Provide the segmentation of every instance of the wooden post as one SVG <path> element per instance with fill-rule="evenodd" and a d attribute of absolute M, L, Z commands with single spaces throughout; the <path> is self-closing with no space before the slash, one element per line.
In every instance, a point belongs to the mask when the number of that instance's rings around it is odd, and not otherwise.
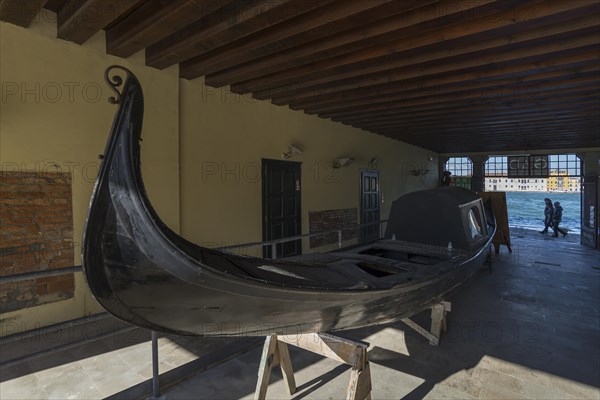
<path fill-rule="evenodd" d="M 346 364 L 351 365 L 351 377 L 347 392 L 347 400 L 370 400 L 371 387 L 370 369 L 367 357 L 368 344 L 353 341 L 326 334 L 311 333 L 296 335 L 292 337 L 272 335 L 266 338 L 258 374 L 258 380 L 254 400 L 265 400 L 270 374 L 273 367 L 279 364 L 290 396 L 296 391 L 296 385 L 288 349 L 288 343 L 295 346 Z"/>

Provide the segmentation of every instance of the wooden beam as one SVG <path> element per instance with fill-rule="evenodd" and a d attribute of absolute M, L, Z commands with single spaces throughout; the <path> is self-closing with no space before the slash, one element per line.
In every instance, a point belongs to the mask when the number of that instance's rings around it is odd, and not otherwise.
<path fill-rule="evenodd" d="M 342 123 L 352 126 L 364 128 L 368 126 L 374 126 L 377 124 L 400 124 L 404 126 L 409 126 L 423 124 L 429 124 L 435 126 L 445 125 L 456 121 L 481 121 L 486 123 L 491 121 L 515 118 L 527 118 L 534 115 L 547 115 L 592 110 L 599 105 L 600 97 L 592 97 L 586 100 L 570 104 L 559 103 L 548 106 L 531 105 L 527 107 L 520 107 L 517 109 L 481 109 L 473 111 L 470 110 L 462 112 L 446 113 L 434 115 L 414 117 L 408 116 L 395 116 L 372 118 L 364 118 L 360 120 L 350 121 L 342 121 Z"/>
<path fill-rule="evenodd" d="M 518 78 L 534 74 L 555 71 L 567 68 L 576 68 L 600 63 L 598 57 L 600 46 L 590 49 L 585 49 L 574 54 L 570 49 L 567 54 L 553 53 L 542 58 L 528 58 L 517 60 L 522 62 L 508 64 L 504 63 L 497 63 L 491 69 L 489 65 L 477 66 L 470 68 L 446 73 L 429 75 L 427 79 L 421 78 L 414 78 L 354 89 L 350 89 L 339 92 L 327 93 L 321 93 L 319 88 L 271 98 L 273 103 L 279 105 L 289 104 L 291 109 L 302 109 L 319 102 L 326 103 L 336 101 L 341 101 L 357 96 L 373 95 L 389 93 L 395 91 L 399 86 L 403 91 L 405 86 L 417 84 L 423 87 L 456 84 L 464 82 L 481 82 L 508 77 Z"/>
<path fill-rule="evenodd" d="M 569 75 L 600 67 L 600 61 L 591 50 L 580 57 L 582 61 L 566 64 L 556 64 L 556 59 L 552 66 L 538 64 L 534 67 L 530 64 L 523 64 L 506 68 L 498 68 L 455 74 L 446 74 L 433 76 L 428 79 L 415 79 L 388 85 L 377 85 L 371 88 L 366 88 L 361 91 L 347 91 L 340 94 L 318 96 L 301 101 L 296 101 L 289 104 L 290 109 L 300 109 L 309 110 L 313 108 L 322 108 L 332 106 L 341 102 L 352 103 L 356 100 L 367 99 L 375 99 L 403 93 L 407 96 L 433 90 L 448 90 L 445 88 L 464 87 L 479 84 L 486 84 L 490 86 L 536 80 L 554 76 Z"/>
<path fill-rule="evenodd" d="M 394 118 L 384 118 L 366 119 L 354 122 L 343 121 L 352 126 L 371 127 L 389 125 L 416 126 L 447 126 L 453 124 L 484 123 L 484 124 L 515 119 L 524 119 L 550 115 L 559 115 L 570 114 L 578 112 L 588 112 L 598 105 L 598 97 L 583 102 L 579 102 L 571 106 L 561 105 L 554 105 L 546 107 L 531 106 L 514 110 L 503 110 L 495 112 L 483 111 L 479 113 L 472 113 L 466 112 L 460 113 L 439 115 L 428 118 L 423 117 L 419 118 L 402 117 Z"/>
<path fill-rule="evenodd" d="M 380 6 L 376 3 L 353 0 L 342 4 L 334 3 L 319 9 L 319 18 L 305 21 L 299 18 L 270 32 L 270 35 L 257 36 L 250 43 L 246 42 L 199 57 L 194 58 L 182 63 L 182 77 L 189 79 L 203 75 L 210 75 L 209 80 L 216 82 L 237 82 L 270 73 L 277 69 L 278 65 L 285 64 L 285 68 L 290 67 L 293 60 L 308 56 L 314 58 L 319 53 L 339 48 L 352 48 L 356 49 L 372 46 L 374 41 L 382 41 L 385 36 L 404 27 L 412 26 L 436 19 L 471 12 L 473 8 L 493 3 L 497 0 L 481 0 L 457 7 L 455 0 L 435 0 L 394 2 Z M 335 31 L 324 29 L 334 24 Z M 354 13 L 360 13 L 360 18 L 355 17 Z M 336 54 L 328 53 L 329 58 Z"/>
<path fill-rule="evenodd" d="M 376 129 L 375 131 L 382 134 L 393 132 L 404 132 L 412 138 L 416 138 L 420 140 L 436 140 L 443 136 L 447 137 L 451 135 L 454 139 L 458 138 L 466 140 L 473 140 L 478 136 L 486 136 L 488 140 L 495 140 L 495 135 L 499 138 L 506 139 L 506 137 L 514 137 L 524 132 L 537 132 L 541 133 L 548 132 L 554 132 L 557 130 L 565 130 L 571 132 L 590 130 L 600 121 L 594 121 L 587 123 L 580 122 L 576 123 L 574 122 L 567 124 L 556 124 L 548 126 L 544 124 L 515 124 L 499 127 L 495 129 L 476 127 L 465 130 L 460 129 L 452 130 L 446 130 L 433 133 L 429 130 L 417 131 L 419 130 L 405 131 L 402 127 L 382 129 Z"/>
<path fill-rule="evenodd" d="M 318 0 L 256 0 L 252 1 L 244 0 L 237 0 L 205 18 L 190 25 L 146 48 L 146 65 L 161 69 L 209 51 L 277 24 L 309 11 L 319 6 Z"/>
<path fill-rule="evenodd" d="M 0 0 L 0 20 L 23 27 L 28 27 L 36 17 L 47 2 L 47 0 Z"/>
<path fill-rule="evenodd" d="M 49 10 L 57 14 L 67 3 L 70 0 L 48 0 L 44 6 L 44 8 Z"/>
<path fill-rule="evenodd" d="M 439 134 L 444 134 L 450 132 L 468 132 L 472 130 L 485 130 L 494 131 L 509 129 L 513 127 L 518 127 L 531 126 L 535 127 L 542 126 L 550 127 L 564 123 L 568 123 L 574 126 L 580 123 L 583 124 L 600 123 L 600 119 L 593 115 L 593 110 L 583 110 L 578 113 L 566 113 L 562 114 L 554 113 L 543 116 L 538 116 L 524 117 L 513 119 L 505 119 L 499 118 L 495 120 L 486 120 L 463 122 L 450 122 L 443 124 L 429 124 L 425 123 L 419 124 L 390 123 L 386 124 L 378 124 L 376 123 L 363 125 L 362 129 L 381 131 L 388 129 L 400 129 L 408 131 L 418 131 L 437 130 Z"/>
<path fill-rule="evenodd" d="M 128 57 L 170 35 L 192 23 L 205 17 L 219 8 L 232 2 L 234 0 L 223 0 L 219 2 L 212 0 L 172 0 L 168 1 L 160 0 L 148 0 L 128 16 L 112 27 L 106 32 L 107 53 L 115 56 Z"/>
<path fill-rule="evenodd" d="M 333 117 L 340 118 L 344 116 L 355 116 L 361 113 L 367 113 L 375 111 L 386 111 L 392 109 L 398 110 L 408 106 L 421 106 L 425 107 L 441 103 L 461 101 L 471 105 L 476 104 L 495 103 L 507 101 L 513 101 L 517 104 L 524 101 L 529 101 L 530 99 L 545 98 L 554 94 L 569 92 L 580 88 L 587 89 L 597 86 L 600 80 L 600 76 L 592 75 L 569 80 L 562 82 L 558 85 L 555 83 L 547 83 L 537 85 L 517 91 L 511 91 L 503 93 L 486 93 L 482 91 L 478 93 L 468 92 L 458 92 L 441 98 L 438 96 L 428 96 L 420 98 L 396 101 L 382 104 L 376 104 L 332 112 L 323 112 L 318 114 L 320 117 L 327 118 Z"/>
<path fill-rule="evenodd" d="M 357 109 L 364 106 L 379 104 L 389 104 L 389 102 L 400 101 L 435 96 L 442 98 L 458 93 L 470 92 L 475 96 L 479 94 L 488 95 L 492 93 L 496 94 L 509 92 L 517 94 L 523 90 L 534 85 L 556 82 L 562 82 L 589 76 L 599 77 L 600 64 L 583 68 L 579 68 L 569 71 L 558 71 L 525 77 L 517 80 L 513 79 L 503 79 L 487 82 L 468 82 L 449 85 L 437 85 L 421 87 L 413 86 L 406 91 L 402 90 L 387 95 L 358 97 L 353 99 L 349 98 L 345 101 L 334 102 L 326 104 L 318 104 L 305 108 L 304 111 L 309 114 L 314 114 L 328 112 L 341 112 L 348 109 Z"/>
<path fill-rule="evenodd" d="M 427 79 L 433 75 L 453 73 L 474 69 L 490 70 L 494 68 L 531 63 L 531 68 L 536 68 L 538 63 L 542 61 L 551 62 L 550 60 L 583 52 L 596 51 L 600 48 L 600 36 L 590 31 L 590 33 L 551 42 L 545 41 L 536 42 L 524 48 L 506 49 L 492 53 L 474 54 L 470 57 L 452 57 L 441 62 L 434 62 L 394 69 L 383 73 L 364 75 L 358 78 L 320 85 L 304 86 L 299 83 L 253 93 L 253 97 L 259 99 L 267 99 L 272 97 L 313 95 L 315 92 L 322 96 L 353 90 L 358 90 L 378 85 L 392 84 L 413 79 Z"/>
<path fill-rule="evenodd" d="M 600 7 L 596 0 L 574 0 L 569 2 L 559 1 L 542 3 L 546 7 L 529 6 L 518 9 L 519 23 L 515 23 L 514 19 L 506 16 L 493 16 L 467 24 L 459 24 L 439 31 L 435 29 L 431 31 L 365 50 L 358 51 L 270 74 L 262 77 L 248 80 L 233 86 L 236 93 L 244 93 L 287 85 L 301 79 L 304 87 L 385 71 L 390 69 L 483 51 L 487 51 L 507 45 L 514 47 L 520 43 L 567 33 L 586 28 L 597 27 L 600 23 L 596 17 Z M 583 15 L 588 17 L 576 21 L 570 20 L 556 23 L 557 18 L 556 13 L 567 19 Z M 433 49 L 426 51 L 409 52 L 423 47 L 427 45 L 438 45 Z M 530 20 L 536 20 L 536 28 L 530 29 Z M 463 39 L 455 43 L 452 39 Z"/>
<path fill-rule="evenodd" d="M 561 107 L 565 105 L 573 105 L 578 103 L 596 99 L 597 93 L 593 90 L 584 88 L 576 91 L 559 94 L 554 93 L 552 99 L 545 99 L 543 102 L 538 99 L 532 98 L 530 104 L 521 104 L 514 100 L 509 100 L 498 103 L 487 103 L 473 104 L 469 102 L 456 102 L 442 103 L 426 107 L 419 106 L 407 107 L 400 109 L 390 109 L 378 112 L 367 112 L 341 118 L 332 117 L 332 121 L 352 124 L 351 123 L 364 121 L 368 121 L 374 118 L 381 120 L 388 118 L 419 117 L 428 118 L 452 114 L 462 114 L 466 112 L 473 113 L 504 113 L 517 110 L 526 110 L 530 107 Z"/>
<path fill-rule="evenodd" d="M 525 113 L 528 111 L 533 112 L 537 109 L 564 107 L 568 108 L 577 105 L 585 106 L 596 101 L 600 96 L 600 88 L 596 86 L 591 88 L 583 87 L 575 91 L 559 91 L 549 92 L 518 101 L 512 100 L 493 103 L 482 103 L 474 105 L 469 102 L 455 102 L 456 108 L 446 107 L 430 114 L 428 119 L 435 120 L 442 119 L 446 116 L 451 115 L 456 118 L 468 118 L 469 113 L 476 113 L 480 117 L 492 115 L 510 115 L 521 111 Z M 345 116 L 333 119 L 335 121 L 354 126 L 361 127 L 374 121 L 405 121 L 411 119 L 410 112 L 404 109 L 398 110 L 392 110 L 365 112 L 358 117 Z M 427 114 L 422 119 L 427 119 Z"/>
<path fill-rule="evenodd" d="M 58 12 L 58 37 L 62 39 L 72 41 L 81 45 L 95 34 L 123 15 L 128 13 L 146 0 L 71 0 Z"/>
<path fill-rule="evenodd" d="M 226 69 L 240 67 L 249 61 L 257 59 L 264 60 L 266 56 L 285 57 L 284 49 L 295 49 L 306 43 L 312 44 L 325 42 L 338 33 L 344 31 L 360 32 L 365 34 L 365 24 L 398 14 L 414 8 L 438 2 L 439 0 L 376 1 L 348 0 L 343 2 L 336 2 L 322 5 L 315 13 L 306 14 L 262 32 L 258 35 L 216 49 L 208 53 L 199 55 L 181 63 L 180 76 L 189 79 Z M 420 18 L 427 18 L 427 14 L 421 13 Z M 478 0 L 486 3 L 494 0 Z M 452 7 L 453 13 L 458 7 Z M 267 61 L 271 66 L 273 61 Z"/>
<path fill-rule="evenodd" d="M 500 13 L 507 14 L 512 11 L 510 2 L 482 1 L 463 3 L 457 8 L 455 0 L 444 0 L 437 4 L 423 4 L 422 7 L 372 24 L 313 41 L 308 44 L 240 65 L 235 65 L 220 72 L 208 71 L 207 83 L 212 86 L 221 86 L 228 83 L 246 81 L 269 75 L 295 67 L 314 64 L 325 59 L 337 58 L 352 52 L 369 51 L 376 46 L 387 47 L 394 40 L 403 42 L 406 48 L 422 47 L 428 43 L 419 43 L 422 35 L 429 30 L 425 27 L 429 21 L 436 32 L 440 32 L 444 29 L 444 25 L 460 25 L 471 22 L 473 15 L 484 14 L 491 9 Z"/>

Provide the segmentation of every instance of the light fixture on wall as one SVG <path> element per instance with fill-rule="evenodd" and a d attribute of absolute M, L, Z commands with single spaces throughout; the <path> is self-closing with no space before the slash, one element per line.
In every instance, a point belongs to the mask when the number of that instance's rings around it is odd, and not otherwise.
<path fill-rule="evenodd" d="M 434 158 L 433 154 L 429 153 L 428 153 L 427 157 L 427 161 L 430 162 L 434 160 Z"/>
<path fill-rule="evenodd" d="M 378 162 L 378 158 L 377 157 L 372 157 L 368 163 L 368 167 L 372 169 L 376 169 L 377 167 Z"/>
<path fill-rule="evenodd" d="M 341 157 L 333 160 L 332 165 L 333 163 L 333 168 L 337 168 L 336 169 L 348 166 L 354 161 L 354 159 L 350 157 Z"/>
<path fill-rule="evenodd" d="M 302 154 L 303 151 L 298 145 L 294 144 L 289 144 L 288 147 L 288 151 L 283 153 L 282 154 L 282 158 L 288 160 L 286 159 L 291 159 L 293 156 Z"/>

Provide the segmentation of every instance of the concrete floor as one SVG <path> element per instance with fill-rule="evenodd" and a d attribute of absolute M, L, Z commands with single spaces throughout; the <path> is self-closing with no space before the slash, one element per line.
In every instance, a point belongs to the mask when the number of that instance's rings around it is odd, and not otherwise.
<path fill-rule="evenodd" d="M 342 336 L 370 342 L 369 354 L 374 399 L 600 399 L 600 252 L 579 246 L 577 234 L 563 239 L 555 239 L 532 231 L 514 230 L 512 234 L 513 250 L 511 255 L 504 246 L 495 261 L 492 274 L 481 272 L 473 282 L 453 299 L 447 334 L 438 347 L 430 346 L 426 340 L 401 323 L 388 326 L 345 332 Z M 166 399 L 252 399 L 255 388 L 261 349 L 257 348 L 239 357 L 181 383 L 166 391 Z M 274 369 L 267 395 L 268 399 L 345 399 L 350 373 L 348 367 L 302 350 L 290 348 L 298 390 L 293 396 L 288 396 L 278 368 Z M 426 323 L 428 314 L 414 318 Z"/>
<path fill-rule="evenodd" d="M 374 399 L 424 398 L 431 399 L 522 399 L 600 399 L 600 252 L 581 247 L 575 234 L 563 239 L 556 239 L 533 232 L 513 230 L 513 253 L 509 254 L 505 247 L 495 260 L 493 274 L 482 271 L 470 285 L 453 298 L 447 334 L 437 348 L 401 323 L 348 332 L 342 336 L 368 341 Z M 47 356 L 0 369 L 0 399 L 55 399 L 138 398 L 147 392 L 151 374 L 150 349 L 147 331 L 135 330 Z M 189 371 L 202 371 L 163 391 L 168 399 L 248 399 L 253 397 L 261 348 L 240 339 L 232 342 L 214 339 L 160 338 L 161 372 L 163 376 L 187 367 Z M 332 399 L 345 398 L 350 373 L 348 367 L 299 349 L 290 348 L 299 391 L 291 397 L 287 394 L 278 368 L 273 371 L 267 399 Z M 24 342 L 0 349 L 0 361 L 13 358 L 9 353 L 17 354 L 32 347 L 32 343 Z M 218 360 L 246 348 L 245 353 L 214 367 Z M 414 319 L 426 324 L 427 313 Z"/>

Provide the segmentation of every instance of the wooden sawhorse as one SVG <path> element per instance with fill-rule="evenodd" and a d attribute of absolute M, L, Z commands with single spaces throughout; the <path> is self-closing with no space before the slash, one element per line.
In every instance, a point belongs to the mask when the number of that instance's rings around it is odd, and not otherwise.
<path fill-rule="evenodd" d="M 281 369 L 284 381 L 290 395 L 296 393 L 296 385 L 288 348 L 288 344 L 304 349 L 351 366 L 351 377 L 346 396 L 346 400 L 371 400 L 371 384 L 370 369 L 367 356 L 368 343 L 353 341 L 323 333 L 311 333 L 292 336 L 283 336 L 271 335 L 266 338 L 261 359 L 258 375 L 258 379 L 254 400 L 265 400 L 271 371 L 273 367 L 279 365 Z"/>
<path fill-rule="evenodd" d="M 447 313 L 451 311 L 451 303 L 447 301 L 443 301 L 436 304 L 431 307 L 431 328 L 429 331 L 416 323 L 409 318 L 404 318 L 400 320 L 420 334 L 429 340 L 430 345 L 437 346 L 443 332 L 447 331 Z"/>

